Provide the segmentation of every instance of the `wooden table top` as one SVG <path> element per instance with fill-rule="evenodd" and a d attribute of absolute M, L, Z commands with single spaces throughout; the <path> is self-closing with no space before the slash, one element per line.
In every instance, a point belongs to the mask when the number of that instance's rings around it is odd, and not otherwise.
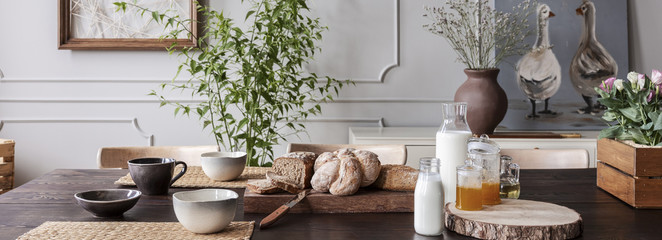
<path fill-rule="evenodd" d="M 596 187 L 596 169 L 571 169 L 567 170 L 521 170 L 521 199 L 550 202 L 571 208 L 580 213 L 584 221 L 584 239 L 656 239 L 662 236 L 662 210 L 635 209 Z M 13 239 L 47 221 L 107 221 L 107 219 L 96 218 L 77 205 L 73 196 L 75 192 L 95 189 L 118 188 L 113 182 L 127 173 L 127 170 L 99 170 L 95 169 L 77 170 L 60 169 L 49 173 L 0 196 L 0 239 Z M 253 239 L 413 239 L 426 238 L 416 234 L 413 227 L 413 213 L 374 213 L 370 214 L 288 214 L 268 229 L 261 230 L 256 228 L 253 234 Z M 172 208 L 171 196 L 173 192 L 189 190 L 185 189 L 171 188 L 169 196 L 142 196 L 138 204 L 123 215 L 123 219 L 112 219 L 116 221 L 177 221 Z M 241 199 L 235 220 L 254 220 L 258 222 L 267 214 L 243 214 L 243 199 Z M 441 238 L 448 239 L 470 239 L 446 230 Z M 236 190 L 243 197 L 243 189 Z"/>

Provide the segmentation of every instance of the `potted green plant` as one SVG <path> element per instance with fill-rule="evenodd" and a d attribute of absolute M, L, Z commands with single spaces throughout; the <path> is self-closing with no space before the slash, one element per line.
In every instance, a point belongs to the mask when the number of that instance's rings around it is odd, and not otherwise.
<path fill-rule="evenodd" d="M 245 151 L 248 166 L 269 166 L 273 157 L 273 147 L 288 136 L 305 133 L 305 126 L 299 122 L 322 112 L 320 103 L 333 100 L 341 88 L 350 82 L 303 72 L 303 68 L 320 49 L 317 44 L 322 38 L 322 32 L 328 28 L 321 25 L 318 18 L 311 17 L 305 0 L 264 0 L 246 1 L 242 0 L 242 4 L 251 4 L 243 20 L 248 27 L 242 28 L 235 25 L 236 21 L 207 6 L 197 4 L 197 11 L 204 20 L 199 36 L 186 27 L 193 20 L 168 15 L 168 12 L 157 12 L 126 2 L 115 3 L 120 10 L 126 11 L 128 6 L 136 7 L 141 14 L 150 14 L 155 21 L 163 23 L 165 27 L 173 26 L 177 29 L 161 37 L 175 39 L 183 32 L 196 39 L 198 47 L 179 47 L 176 42 L 167 49 L 172 54 L 176 53 L 183 59 L 176 74 L 183 70 L 188 71 L 192 77 L 183 84 L 165 83 L 161 85 L 162 90 L 166 88 L 191 91 L 192 95 L 201 97 L 206 100 L 199 103 L 188 103 L 172 102 L 154 90 L 151 94 L 161 98 L 161 106 L 172 104 L 176 115 L 188 115 L 192 112 L 198 115 L 204 128 L 210 128 L 219 147 L 228 151 Z"/>
<path fill-rule="evenodd" d="M 602 117 L 611 125 L 602 130 L 598 137 L 597 148 L 599 161 L 597 167 L 597 186 L 603 189 L 634 207 L 662 207 L 662 200 L 653 193 L 658 192 L 662 185 L 662 167 L 659 163 L 659 159 L 662 155 L 662 102 L 660 90 L 662 83 L 662 73 L 654 69 L 650 77 L 636 72 L 630 72 L 627 76 L 627 81 L 611 77 L 594 90 L 601 95 L 598 101 L 607 107 Z"/>
<path fill-rule="evenodd" d="M 489 5 L 487 0 L 447 0 L 444 7 L 425 7 L 427 13 L 423 15 L 430 19 L 431 23 L 423 25 L 424 28 L 433 33 L 444 37 L 458 56 L 458 61 L 462 62 L 466 67 L 464 71 L 468 78 L 458 89 L 455 94 L 454 101 L 459 102 L 467 102 L 467 121 L 473 134 L 491 134 L 504 117 L 507 110 L 508 102 L 504 91 L 497 82 L 498 68 L 499 63 L 510 56 L 523 54 L 529 47 L 524 43 L 524 39 L 532 33 L 528 29 L 528 16 L 532 14 L 535 3 L 530 0 L 525 0 L 513 8 L 513 11 L 509 13 L 496 10 Z M 501 50 L 495 54 L 496 49 Z"/>

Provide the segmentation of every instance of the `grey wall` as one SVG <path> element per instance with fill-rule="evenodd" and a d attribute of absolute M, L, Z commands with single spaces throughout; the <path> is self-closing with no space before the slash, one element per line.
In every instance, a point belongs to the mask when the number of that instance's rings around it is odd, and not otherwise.
<path fill-rule="evenodd" d="M 20 184 L 56 168 L 96 168 L 96 155 L 98 148 L 104 146 L 149 145 L 152 138 L 154 145 L 191 145 L 214 144 L 207 130 L 203 131 L 195 118 L 174 118 L 170 107 L 159 108 L 158 100 L 146 94 L 161 82 L 171 80 L 179 59 L 160 51 L 79 51 L 57 50 L 57 0 L 20 1 L 2 0 L 0 4 L 0 66 L 6 77 L 0 80 L 0 137 L 16 140 L 16 183 Z M 424 5 L 441 5 L 441 1 L 425 0 L 404 1 L 400 0 L 315 0 L 314 5 L 331 29 L 325 36 L 324 52 L 312 68 L 335 77 L 347 77 L 358 80 L 357 85 L 342 90 L 337 102 L 323 105 L 324 114 L 306 123 L 310 136 L 290 141 L 324 143 L 347 143 L 349 126 L 439 126 L 441 117 L 439 102 L 452 100 L 455 90 L 466 78 L 462 72 L 463 66 L 455 61 L 455 55 L 443 39 L 424 31 L 421 25 L 427 21 L 422 17 Z M 659 45 L 662 32 L 656 10 L 662 8 L 662 2 L 651 0 L 632 0 L 628 3 L 630 18 L 630 63 L 633 69 L 649 72 L 651 68 L 662 68 L 662 49 Z M 214 6 L 239 15 L 241 10 L 234 1 L 213 1 Z M 171 98 L 180 100 L 199 101 L 172 93 Z M 277 155 L 284 152 L 284 144 L 277 149 Z"/>

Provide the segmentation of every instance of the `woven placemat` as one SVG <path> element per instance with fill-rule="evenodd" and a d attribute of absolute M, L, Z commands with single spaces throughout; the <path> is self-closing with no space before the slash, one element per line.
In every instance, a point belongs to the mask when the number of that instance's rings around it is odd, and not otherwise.
<path fill-rule="evenodd" d="M 200 166 L 189 166 L 186 173 L 171 186 L 174 187 L 199 188 L 217 187 L 222 188 L 245 188 L 248 181 L 248 179 L 264 179 L 267 171 L 271 169 L 270 167 L 246 167 L 241 175 L 236 179 L 232 181 L 215 181 L 206 176 Z M 135 186 L 130 174 L 126 174 L 114 183 L 118 185 Z M 178 173 L 181 169 L 178 165 L 174 172 Z"/>
<path fill-rule="evenodd" d="M 213 234 L 198 234 L 188 231 L 178 222 L 60 222 L 50 221 L 44 223 L 19 237 L 16 239 L 81 239 L 160 239 L 236 239 L 249 240 L 252 235 L 254 227 L 254 221 L 234 221 L 221 232 Z"/>

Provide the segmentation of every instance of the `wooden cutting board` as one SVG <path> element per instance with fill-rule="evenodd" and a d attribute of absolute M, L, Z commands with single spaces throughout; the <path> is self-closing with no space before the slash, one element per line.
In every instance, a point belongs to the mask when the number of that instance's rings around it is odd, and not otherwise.
<path fill-rule="evenodd" d="M 372 188 L 361 188 L 356 194 L 348 196 L 335 196 L 328 193 L 322 193 L 314 190 L 300 202 L 289 211 L 292 213 L 360 213 L 383 212 L 413 212 L 414 206 L 414 192 L 404 192 L 388 191 Z M 244 196 L 244 213 L 270 213 L 293 198 L 295 194 L 286 193 L 268 194 L 262 195 L 254 193 L 246 189 Z"/>
<path fill-rule="evenodd" d="M 481 239 L 571 239 L 580 236 L 582 232 L 582 218 L 577 212 L 569 208 L 549 203 L 528 200 L 506 199 L 502 199 L 502 203 L 498 205 L 490 206 L 483 205 L 483 210 L 477 211 L 464 211 L 456 209 L 454 203 L 448 203 L 445 207 L 445 225 L 448 230 L 454 231 L 460 234 Z"/>

